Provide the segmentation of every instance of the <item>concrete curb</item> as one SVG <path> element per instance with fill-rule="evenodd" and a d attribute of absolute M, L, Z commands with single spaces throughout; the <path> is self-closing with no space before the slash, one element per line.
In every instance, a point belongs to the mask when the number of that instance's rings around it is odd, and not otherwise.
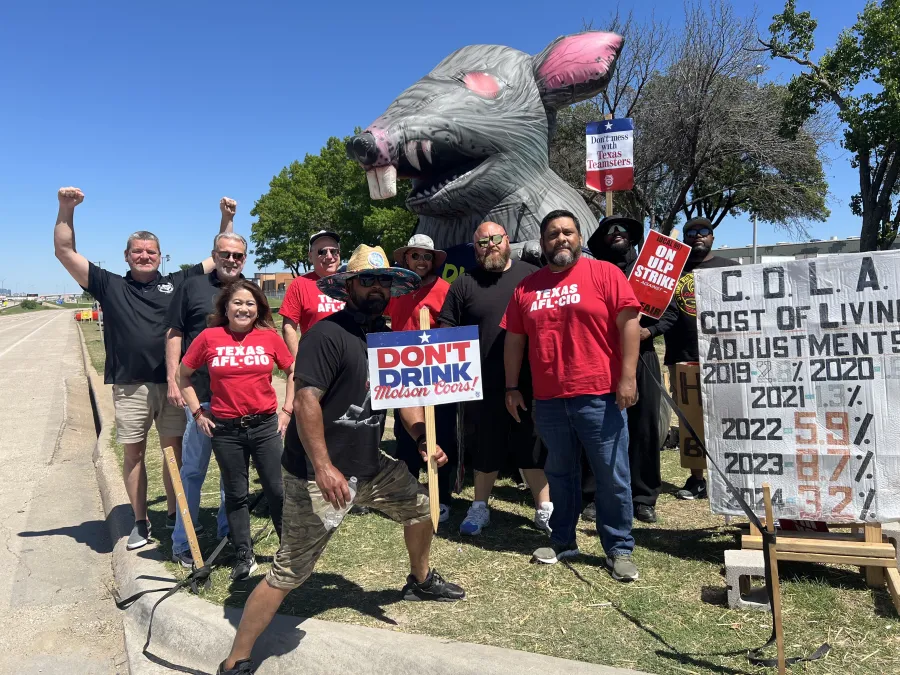
<path fill-rule="evenodd" d="M 270 675 L 305 672 L 321 675 L 356 673 L 371 675 L 488 675 L 565 673 L 569 675 L 638 675 L 638 671 L 602 666 L 506 649 L 340 623 L 282 615 L 278 615 L 257 643 L 254 653 L 259 675 Z M 155 614 L 149 657 L 142 652 L 153 605 L 163 594 L 157 593 L 141 598 L 123 613 L 126 652 L 131 675 L 156 675 L 177 671 L 198 674 L 214 673 L 219 662 L 229 651 L 242 611 L 217 605 L 185 593 L 178 593 L 161 604 Z M 111 390 L 92 366 L 83 334 L 79 331 L 84 362 L 99 433 L 92 457 L 113 546 L 112 564 L 119 595 L 123 598 L 143 590 L 164 587 L 175 582 L 153 546 L 129 553 L 124 546 L 134 519 L 116 458 L 109 448 L 114 417 Z"/>

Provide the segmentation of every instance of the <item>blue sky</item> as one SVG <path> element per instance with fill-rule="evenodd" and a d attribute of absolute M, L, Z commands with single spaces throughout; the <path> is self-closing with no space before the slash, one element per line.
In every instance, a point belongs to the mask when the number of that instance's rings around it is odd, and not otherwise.
<path fill-rule="evenodd" d="M 396 95 L 456 48 L 475 43 L 505 44 L 535 54 L 558 35 L 579 31 L 585 19 L 602 28 L 606 14 L 602 4 L 555 0 L 416 2 L 399 0 L 380 6 L 358 2 L 51 3 L 4 3 L 0 11 L 0 226 L 4 252 L 0 264 L 0 285 L 24 292 L 74 292 L 78 288 L 52 254 L 52 235 L 59 186 L 82 187 L 87 197 L 75 213 L 78 250 L 113 271 L 125 272 L 122 252 L 127 234 L 140 228 L 156 232 L 173 265 L 201 260 L 208 252 L 218 223 L 218 201 L 224 194 L 239 200 L 236 230 L 247 236 L 252 220 L 248 212 L 281 167 L 319 149 L 330 135 L 342 136 L 375 119 Z M 834 147 L 829 172 L 832 218 L 813 227 L 813 237 L 858 235 L 859 223 L 846 206 L 858 183 L 845 153 Z M 810 9 L 820 20 L 817 45 L 830 45 L 842 27 L 853 25 L 863 0 L 799 0 L 800 9 Z M 619 8 L 679 21 L 682 3 L 622 1 Z M 752 241 L 746 221 L 733 221 L 717 229 L 717 243 L 735 246 Z M 760 1 L 760 31 L 765 34 L 771 16 L 783 7 L 781 0 Z M 760 224 L 760 244 L 786 240 L 787 235 Z M 785 64 L 773 62 L 765 78 L 786 80 L 791 72 Z"/>

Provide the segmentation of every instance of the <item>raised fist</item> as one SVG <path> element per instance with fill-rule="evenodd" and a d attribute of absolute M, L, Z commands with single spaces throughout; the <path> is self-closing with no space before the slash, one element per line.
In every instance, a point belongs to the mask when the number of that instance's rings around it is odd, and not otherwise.
<path fill-rule="evenodd" d="M 58 199 L 61 207 L 65 207 L 73 209 L 84 200 L 84 194 L 78 187 L 65 187 L 58 190 Z"/>
<path fill-rule="evenodd" d="M 227 197 L 223 197 L 220 201 L 220 209 L 223 215 L 223 216 L 227 216 L 234 217 L 236 210 L 237 204 L 236 200 Z"/>

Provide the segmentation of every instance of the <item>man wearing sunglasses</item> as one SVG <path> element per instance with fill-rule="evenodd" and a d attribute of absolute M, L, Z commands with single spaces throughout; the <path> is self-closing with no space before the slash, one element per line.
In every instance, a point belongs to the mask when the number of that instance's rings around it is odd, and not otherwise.
<path fill-rule="evenodd" d="M 428 308 L 432 327 L 439 326 L 438 317 L 450 287 L 448 282 L 437 276 L 447 257 L 446 251 L 435 249 L 433 240 L 426 235 L 418 234 L 410 238 L 407 245 L 394 251 L 393 258 L 397 265 L 418 274 L 421 279 L 420 288 L 414 292 L 390 299 L 386 312 L 391 320 L 392 331 L 419 330 L 419 311 L 424 307 Z M 457 463 L 456 417 L 457 404 L 435 405 L 435 415 L 437 442 L 447 452 L 448 462 L 438 471 L 440 506 L 439 523 L 449 520 L 449 508 Z M 395 413 L 394 432 L 396 440 L 396 457 L 404 462 L 417 480 L 421 470 L 425 465 L 419 453 L 414 439 L 406 432 L 399 415 Z"/>
<path fill-rule="evenodd" d="M 322 229 L 311 236 L 309 242 L 309 260 L 313 267 L 311 271 L 294 279 L 289 286 L 279 312 L 283 318 L 282 335 L 292 354 L 296 355 L 300 336 L 320 320 L 344 308 L 344 303 L 321 293 L 316 287 L 316 283 L 319 279 L 336 273 L 341 264 L 341 256 L 339 244 L 340 238 L 336 232 Z"/>
<path fill-rule="evenodd" d="M 490 524 L 489 498 L 500 470 L 508 467 L 510 461 L 523 472 L 535 502 L 534 526 L 548 532 L 548 523 L 553 510 L 549 488 L 543 470 L 546 450 L 535 434 L 531 413 L 524 410 L 517 421 L 507 414 L 505 404 L 505 379 L 503 357 L 505 333 L 500 324 L 516 285 L 538 269 L 529 263 L 512 259 L 507 233 L 501 225 L 486 221 L 475 230 L 473 241 L 477 266 L 458 276 L 451 287 L 439 317 L 442 327 L 478 325 L 483 383 L 483 401 L 464 403 L 463 414 L 466 428 L 472 429 L 470 454 L 474 468 L 474 501 L 459 529 L 462 535 L 477 536 Z M 520 387 L 527 400 L 531 400 L 531 375 L 526 361 L 520 379 Z"/>
<path fill-rule="evenodd" d="M 635 405 L 627 409 L 629 437 L 629 452 L 631 483 L 631 492 L 635 518 L 643 522 L 652 523 L 657 521 L 655 507 L 661 485 L 660 453 L 664 435 L 668 428 L 668 409 L 663 416 L 660 391 L 657 383 L 661 383 L 661 373 L 653 342 L 656 336 L 664 334 L 675 323 L 677 311 L 673 302 L 659 320 L 644 316 L 640 316 L 640 354 L 636 372 L 638 399 Z M 643 227 L 638 220 L 621 216 L 611 216 L 602 219 L 597 229 L 588 242 L 588 247 L 595 258 L 608 262 L 618 267 L 627 279 L 637 260 L 636 248 L 643 238 Z M 596 515 L 588 515 L 595 508 L 592 502 L 583 515 L 584 520 L 596 520 Z"/>
<path fill-rule="evenodd" d="M 699 362 L 699 356 L 696 303 L 694 289 L 694 271 L 698 269 L 733 266 L 738 264 L 731 260 L 713 255 L 712 248 L 714 241 L 713 226 L 708 219 L 701 217 L 690 219 L 684 226 L 684 242 L 692 248 L 691 252 L 681 277 L 676 285 L 674 301 L 677 306 L 676 320 L 674 324 L 664 335 L 666 349 L 664 364 L 669 368 L 670 382 L 674 382 L 676 363 Z M 691 475 L 682 489 L 676 492 L 676 498 L 684 500 L 703 499 L 707 497 L 707 485 L 702 469 L 691 469 Z"/>
<path fill-rule="evenodd" d="M 134 512 L 135 522 L 127 543 L 128 551 L 148 544 L 150 533 L 146 500 L 147 478 L 144 459 L 149 428 L 155 423 L 162 447 L 172 446 L 179 464 L 185 423 L 184 409 L 169 404 L 167 398 L 166 339 L 166 314 L 175 291 L 187 278 L 207 274 L 216 267 L 212 256 L 185 271 L 180 270 L 163 276 L 158 269 L 162 261 L 159 239 L 152 232 L 138 231 L 128 237 L 123 257 L 130 270 L 124 277 L 93 264 L 75 248 L 74 210 L 84 199 L 84 193 L 74 186 L 58 190 L 59 211 L 54 231 L 55 255 L 78 284 L 96 298 L 104 311 L 104 343 L 106 352 L 104 382 L 112 385 L 117 438 L 124 446 L 123 474 L 126 490 Z M 221 219 L 219 234 L 232 231 L 236 202 L 226 197 L 220 201 Z M 164 466 L 163 477 L 167 500 L 167 514 L 174 514 L 177 509 L 168 469 Z"/>
<path fill-rule="evenodd" d="M 181 477 L 192 521 L 199 536 L 203 529 L 198 520 L 201 488 L 205 479 L 212 452 L 211 439 L 199 429 L 190 409 L 185 405 L 178 383 L 178 369 L 181 359 L 191 344 L 207 326 L 207 317 L 214 311 L 214 301 L 224 285 L 243 278 L 242 270 L 246 261 L 247 243 L 242 236 L 233 232 L 216 235 L 213 244 L 212 256 L 217 268 L 208 274 L 189 278 L 176 290 L 167 314 L 166 364 L 168 384 L 168 400 L 171 405 L 183 408 L 187 426 L 183 435 Z M 172 540 L 172 560 L 189 569 L 193 564 L 187 537 L 179 511 L 174 517 L 170 516 L 167 525 L 174 529 Z M 209 409 L 211 395 L 209 373 L 204 365 L 193 373 L 191 380 L 202 408 Z M 224 492 L 220 483 L 220 503 L 217 521 L 217 537 L 222 539 L 229 531 L 225 508 Z"/>

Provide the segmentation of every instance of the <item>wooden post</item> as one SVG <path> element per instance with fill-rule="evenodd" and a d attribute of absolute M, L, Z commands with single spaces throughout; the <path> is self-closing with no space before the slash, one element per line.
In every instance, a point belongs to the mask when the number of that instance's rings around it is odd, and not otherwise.
<path fill-rule="evenodd" d="M 607 190 L 605 194 L 606 194 L 606 209 L 605 214 L 608 218 L 613 215 L 613 193 L 611 190 Z M 604 120 L 609 120 L 613 118 L 612 113 L 608 113 L 604 116 Z"/>
<path fill-rule="evenodd" d="M 883 568 L 875 566 L 866 566 L 865 573 L 867 585 L 872 588 L 882 588 L 885 584 L 885 577 Z M 864 528 L 865 542 L 882 544 L 882 531 L 881 524 L 877 523 L 865 523 Z"/>
<path fill-rule="evenodd" d="M 771 580 L 773 592 L 772 596 L 774 624 L 776 639 L 778 670 L 779 675 L 785 675 L 786 671 L 784 639 L 781 610 L 781 595 L 779 578 L 776 546 L 773 542 L 768 545 L 769 552 Z M 775 530 L 774 523 L 774 517 L 771 499 L 770 487 L 768 483 L 763 483 L 763 492 L 766 515 L 766 528 L 768 532 L 774 534 Z"/>
<path fill-rule="evenodd" d="M 204 565 L 201 551 L 196 536 L 189 510 L 174 452 L 172 446 L 167 446 L 163 450 L 165 460 L 175 493 L 177 505 L 185 530 L 194 563 L 194 568 L 198 569 Z"/>
<path fill-rule="evenodd" d="M 428 456 L 427 467 L 431 519 L 434 532 L 437 532 L 439 521 L 439 502 L 437 468 L 435 456 L 436 442 L 436 431 L 434 406 L 425 406 L 424 410 L 425 416 L 427 456 Z M 421 307 L 419 315 L 419 325 L 421 330 L 428 330 L 431 326 L 430 310 L 426 307 Z"/>

